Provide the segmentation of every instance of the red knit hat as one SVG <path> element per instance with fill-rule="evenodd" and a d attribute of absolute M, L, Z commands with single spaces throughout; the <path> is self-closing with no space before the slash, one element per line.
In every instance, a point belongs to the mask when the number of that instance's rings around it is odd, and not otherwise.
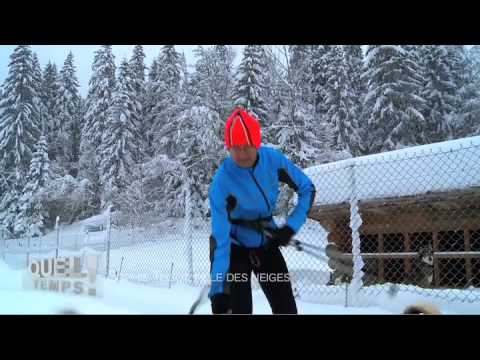
<path fill-rule="evenodd" d="M 234 146 L 251 145 L 258 149 L 261 144 L 261 129 L 259 121 L 253 116 L 246 111 L 238 107 L 227 120 L 225 131 L 225 143 L 227 148 L 229 149 Z"/>

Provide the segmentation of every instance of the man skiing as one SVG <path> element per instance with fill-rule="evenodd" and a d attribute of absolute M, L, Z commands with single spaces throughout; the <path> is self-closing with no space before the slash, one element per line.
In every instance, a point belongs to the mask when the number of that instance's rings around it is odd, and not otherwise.
<path fill-rule="evenodd" d="M 237 108 L 227 120 L 225 131 L 225 143 L 230 155 L 222 164 L 216 173 L 209 189 L 209 197 L 212 220 L 212 234 L 210 238 L 211 285 L 209 295 L 213 314 L 252 314 L 251 274 L 253 270 L 274 314 L 297 314 L 297 309 L 287 267 L 279 247 L 287 245 L 305 222 L 315 196 L 315 187 L 309 178 L 280 152 L 272 148 L 261 146 L 261 129 L 258 120 L 243 109 Z M 285 224 L 279 227 L 272 218 L 279 193 L 279 181 L 287 184 L 298 193 L 298 203 L 293 212 L 289 215 Z"/>

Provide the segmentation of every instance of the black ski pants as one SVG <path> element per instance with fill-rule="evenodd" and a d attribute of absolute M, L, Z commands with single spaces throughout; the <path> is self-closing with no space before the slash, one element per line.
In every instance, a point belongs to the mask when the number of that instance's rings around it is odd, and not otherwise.
<path fill-rule="evenodd" d="M 279 248 L 274 245 L 267 249 L 263 247 L 251 249 L 241 246 L 236 245 L 232 243 L 231 247 L 229 272 L 226 279 L 230 297 L 230 306 L 232 314 L 252 314 L 253 307 L 252 300 L 251 275 L 254 273 L 270 305 L 273 314 L 298 314 L 287 265 Z"/>

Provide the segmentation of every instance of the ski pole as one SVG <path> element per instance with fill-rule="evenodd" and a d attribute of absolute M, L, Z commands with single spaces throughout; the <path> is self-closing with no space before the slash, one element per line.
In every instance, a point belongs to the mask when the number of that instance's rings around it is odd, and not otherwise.
<path fill-rule="evenodd" d="M 210 287 L 209 285 L 205 285 L 201 290 L 197 298 L 193 304 L 192 305 L 189 311 L 189 315 L 193 315 L 200 305 L 201 305 L 207 301 L 208 297 L 208 292 Z"/>
<path fill-rule="evenodd" d="M 292 239 L 289 244 L 290 245 L 294 246 L 298 250 L 303 251 L 301 250 L 305 250 L 305 247 L 315 250 L 324 252 L 325 250 L 324 248 L 311 244 L 299 241 L 300 240 Z"/>
<path fill-rule="evenodd" d="M 328 258 L 322 254 L 317 254 L 310 250 L 306 249 L 305 248 L 305 247 L 310 248 L 310 249 L 319 251 L 324 252 L 325 249 L 321 247 L 315 245 L 302 242 L 296 239 L 291 239 L 287 246 L 292 246 L 298 251 L 302 251 L 318 259 L 327 260 L 328 260 Z M 262 232 L 263 230 L 264 235 L 270 238 L 274 237 L 273 236 L 273 233 L 267 229 L 263 229 Z"/>

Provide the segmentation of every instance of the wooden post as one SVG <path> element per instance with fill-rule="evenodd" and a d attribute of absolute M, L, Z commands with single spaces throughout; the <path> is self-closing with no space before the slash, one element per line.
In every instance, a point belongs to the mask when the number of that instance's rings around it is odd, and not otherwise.
<path fill-rule="evenodd" d="M 383 258 L 379 258 L 381 259 L 378 259 L 378 279 L 379 283 L 383 283 L 385 282 L 384 277 L 384 263 Z M 379 232 L 378 237 L 378 252 L 384 252 L 383 234 Z"/>
<path fill-rule="evenodd" d="M 439 287 L 440 283 L 439 263 L 439 259 L 434 258 L 434 279 L 435 287 Z M 433 251 L 436 252 L 438 251 L 438 232 L 434 231 L 433 230 L 432 237 L 433 247 Z"/>
<path fill-rule="evenodd" d="M 467 284 L 470 285 L 472 280 L 472 263 L 471 259 L 467 257 L 465 260 L 466 278 Z M 464 233 L 465 251 L 471 251 L 471 249 L 470 232 L 468 228 L 464 228 Z"/>

